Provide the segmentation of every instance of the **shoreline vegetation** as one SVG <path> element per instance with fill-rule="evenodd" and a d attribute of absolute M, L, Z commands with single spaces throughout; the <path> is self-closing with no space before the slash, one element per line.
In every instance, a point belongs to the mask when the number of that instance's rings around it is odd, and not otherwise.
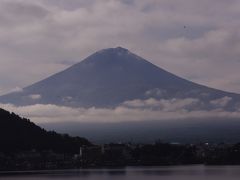
<path fill-rule="evenodd" d="M 10 152 L 0 153 L 0 173 L 9 174 L 16 172 L 39 170 L 59 170 L 76 169 L 99 168 L 122 168 L 130 166 L 164 166 L 187 165 L 240 165 L 240 144 L 210 144 L 206 143 L 192 144 L 176 144 L 157 142 L 152 144 L 133 144 L 129 143 L 123 144 L 124 143 L 97 145 L 83 146 L 79 148 L 79 152 L 77 154 L 69 153 L 59 153 L 49 150 L 39 151 L 35 150 L 14 152 Z"/>

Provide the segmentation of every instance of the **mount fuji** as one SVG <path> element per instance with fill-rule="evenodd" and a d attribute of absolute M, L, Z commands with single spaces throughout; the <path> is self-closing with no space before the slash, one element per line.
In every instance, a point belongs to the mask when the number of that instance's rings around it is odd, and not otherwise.
<path fill-rule="evenodd" d="M 207 103 L 213 100 L 226 97 L 231 98 L 231 101 L 226 108 L 231 109 L 236 102 L 240 102 L 240 95 L 226 92 L 203 86 L 184 79 L 166 71 L 142 58 L 121 47 L 120 47 L 101 50 L 88 57 L 79 63 L 74 65 L 69 68 L 50 77 L 25 88 L 20 92 L 14 92 L 0 97 L 0 103 L 9 103 L 17 105 L 48 104 L 54 104 L 63 106 L 78 107 L 114 107 L 126 101 L 137 99 L 141 99 L 143 100 L 151 98 L 157 99 L 188 98 L 196 98 L 201 100 L 204 104 L 204 108 L 211 108 L 211 104 Z"/>
<path fill-rule="evenodd" d="M 189 141 L 215 141 L 240 142 L 240 131 L 240 95 L 235 93 L 226 92 L 198 84 L 177 76 L 159 67 L 121 47 L 100 50 L 76 64 L 52 76 L 22 89 L 22 91 L 10 93 L 0 97 L 0 103 L 5 104 L 11 104 L 16 107 L 36 105 L 54 105 L 54 107 L 67 107 L 69 109 L 78 111 L 70 112 L 78 117 L 62 117 L 63 108 L 59 110 L 61 116 L 55 118 L 56 108 L 53 111 L 55 119 L 64 118 L 64 122 L 51 122 L 51 118 L 45 124 L 38 121 L 38 124 L 47 129 L 53 129 L 59 132 L 82 136 L 87 138 L 94 142 L 103 142 L 130 141 L 147 142 L 155 140 L 159 138 L 164 140 L 184 142 Z M 38 112 L 35 118 L 41 116 Z M 111 118 L 110 122 L 104 121 Z M 49 109 L 47 113 L 53 112 Z M 83 123 L 82 118 L 86 120 Z M 103 122 L 98 121 L 100 118 Z"/>

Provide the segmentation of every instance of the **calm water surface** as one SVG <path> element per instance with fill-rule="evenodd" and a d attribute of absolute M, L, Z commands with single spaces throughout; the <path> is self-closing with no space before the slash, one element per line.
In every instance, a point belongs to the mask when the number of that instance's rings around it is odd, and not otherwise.
<path fill-rule="evenodd" d="M 130 167 L 123 169 L 94 169 L 84 170 L 50 171 L 39 171 L 23 173 L 19 173 L 11 175 L 9 174 L 0 174 L 0 179 L 9 180 L 63 180 L 99 180 L 161 180 L 240 180 L 240 166 L 198 166 L 185 166 L 163 167 Z"/>

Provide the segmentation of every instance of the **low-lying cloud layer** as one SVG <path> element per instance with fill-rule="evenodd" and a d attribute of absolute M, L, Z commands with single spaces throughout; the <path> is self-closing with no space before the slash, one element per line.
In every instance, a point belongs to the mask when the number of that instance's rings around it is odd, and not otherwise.
<path fill-rule="evenodd" d="M 89 108 L 75 108 L 60 106 L 49 104 L 45 105 L 41 104 L 38 104 L 26 106 L 20 106 L 18 107 L 11 104 L 0 104 L 3 108 L 21 115 L 22 116 L 29 118 L 34 122 L 38 124 L 43 124 L 61 122 L 84 122 L 113 123 L 139 121 L 155 120 L 157 121 L 168 122 L 172 120 L 197 119 L 202 119 L 204 120 L 216 118 L 226 119 L 233 118 L 240 118 L 240 108 L 237 106 L 235 111 L 228 111 L 224 110 L 224 106 L 232 100 L 228 97 L 225 97 L 211 102 L 209 103 L 214 105 L 211 109 L 207 110 L 201 109 L 201 101 L 197 99 L 188 98 L 184 99 L 174 99 L 166 100 L 168 99 L 157 100 L 152 98 L 145 100 L 138 100 L 127 101 L 115 108 L 110 109 L 104 108 L 97 108 L 93 107 Z"/>

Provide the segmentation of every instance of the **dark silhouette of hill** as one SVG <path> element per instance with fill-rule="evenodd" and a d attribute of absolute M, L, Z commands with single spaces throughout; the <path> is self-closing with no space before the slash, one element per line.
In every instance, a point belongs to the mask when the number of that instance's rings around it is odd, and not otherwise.
<path fill-rule="evenodd" d="M 41 128 L 33 123 L 29 120 L 21 117 L 15 114 L 2 109 L 0 109 L 0 152 L 15 152 L 34 149 L 39 151 L 44 150 L 51 150 L 55 152 L 62 153 L 75 153 L 79 152 L 79 147 L 83 145 L 90 145 L 91 143 L 86 139 L 78 137 L 71 137 L 65 134 L 66 135 L 59 134 L 53 131 L 47 131 Z"/>

